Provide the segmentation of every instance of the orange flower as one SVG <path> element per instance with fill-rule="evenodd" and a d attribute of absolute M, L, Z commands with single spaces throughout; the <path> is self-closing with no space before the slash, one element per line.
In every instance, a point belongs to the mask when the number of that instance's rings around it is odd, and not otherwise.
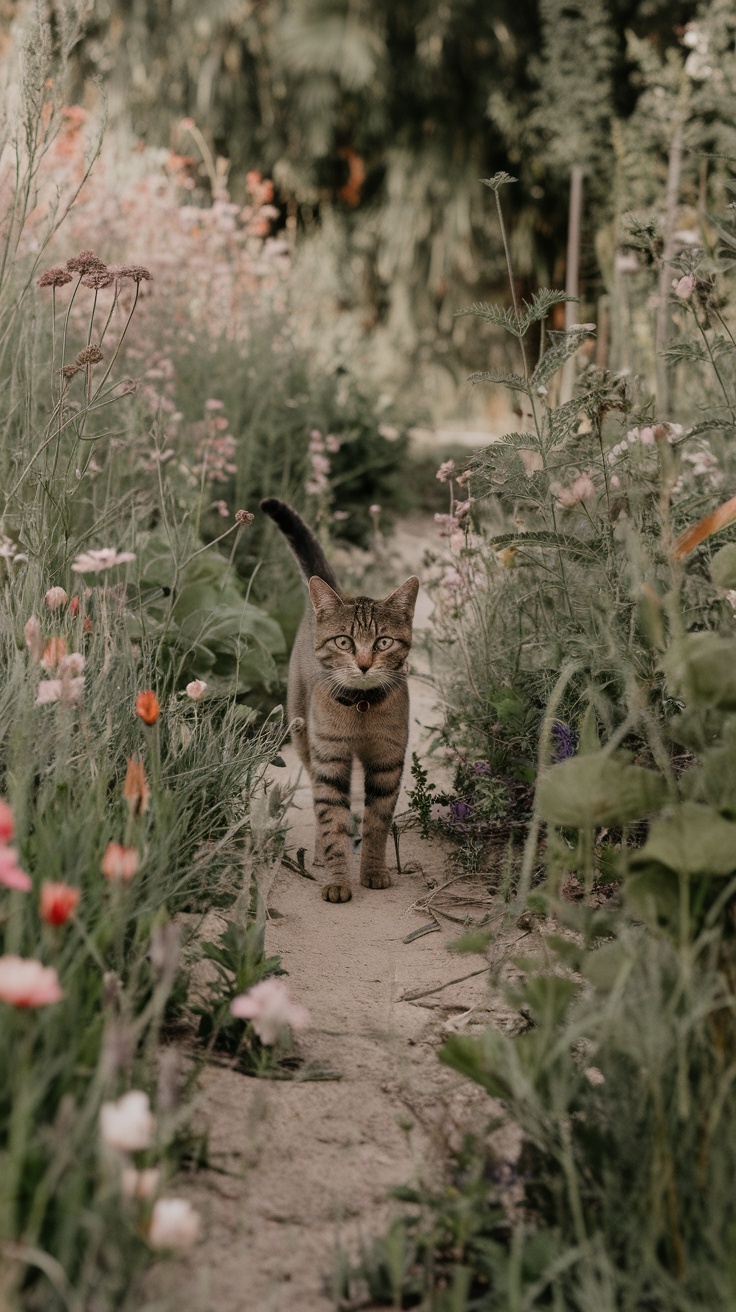
<path fill-rule="evenodd" d="M 145 769 L 139 758 L 133 757 L 129 759 L 123 791 L 123 796 L 127 801 L 133 813 L 137 816 L 141 815 L 148 809 L 149 799 L 149 790 L 146 778 Z"/>
<path fill-rule="evenodd" d="M 137 871 L 139 860 L 138 851 L 134 848 L 129 848 L 114 842 L 109 842 L 101 862 L 101 871 L 107 880 L 119 882 L 129 883 Z"/>
<path fill-rule="evenodd" d="M 78 904 L 80 895 L 79 890 L 60 882 L 44 881 L 41 888 L 40 903 L 40 914 L 45 923 L 54 926 L 60 926 L 66 923 Z"/>
<path fill-rule="evenodd" d="M 731 524 L 736 518 L 736 497 L 732 497 L 709 514 L 681 534 L 675 545 L 674 555 L 677 560 L 681 559 L 692 552 L 699 544 L 714 533 Z"/>
<path fill-rule="evenodd" d="M 44 668 L 48 670 L 52 670 L 56 669 L 63 657 L 67 655 L 68 648 L 65 639 L 60 637 L 52 637 L 46 645 L 41 663 Z"/>
<path fill-rule="evenodd" d="M 158 698 L 153 690 L 145 690 L 138 693 L 136 700 L 136 714 L 146 725 L 151 726 L 158 720 L 160 709 Z"/>

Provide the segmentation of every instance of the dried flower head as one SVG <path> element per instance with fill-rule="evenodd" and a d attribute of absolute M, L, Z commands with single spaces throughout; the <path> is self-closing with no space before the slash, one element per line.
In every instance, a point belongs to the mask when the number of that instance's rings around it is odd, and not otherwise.
<path fill-rule="evenodd" d="M 244 509 L 238 509 L 235 514 L 235 523 L 242 526 L 247 526 L 253 523 L 255 517 L 253 513 Z"/>
<path fill-rule="evenodd" d="M 146 778 L 145 769 L 141 760 L 135 756 L 128 760 L 126 776 L 123 789 L 123 795 L 134 815 L 138 816 L 145 812 L 148 808 L 150 792 Z"/>
<path fill-rule="evenodd" d="M 41 274 L 37 281 L 38 286 L 43 288 L 51 286 L 52 287 L 62 286 L 72 281 L 72 274 L 62 267 L 52 267 Z"/>
<path fill-rule="evenodd" d="M 106 266 L 92 250 L 83 250 L 78 255 L 67 260 L 66 265 L 67 270 L 84 275 L 92 272 L 105 270 Z"/>
<path fill-rule="evenodd" d="M 103 354 L 98 345 L 91 344 L 78 353 L 75 363 L 79 368 L 96 364 L 103 360 Z"/>
<path fill-rule="evenodd" d="M 104 268 L 95 269 L 82 276 L 81 281 L 83 286 L 97 290 L 109 287 L 115 281 L 115 277 L 109 268 Z"/>
<path fill-rule="evenodd" d="M 143 266 L 137 265 L 123 265 L 117 270 L 116 275 L 119 278 L 128 278 L 138 283 L 144 280 L 152 280 L 152 276 L 149 270 Z"/>
<path fill-rule="evenodd" d="M 79 890 L 61 882 L 44 881 L 41 888 L 40 903 L 40 912 L 42 920 L 47 924 L 56 927 L 64 925 L 76 908 L 80 895 Z"/>
<path fill-rule="evenodd" d="M 150 690 L 143 690 L 137 694 L 135 708 L 136 714 L 146 725 L 151 726 L 159 719 L 160 707 L 158 699 L 154 691 Z"/>
<path fill-rule="evenodd" d="M 75 364 L 63 366 L 58 372 L 64 379 L 69 380 L 75 376 L 80 371 L 78 366 Z"/>

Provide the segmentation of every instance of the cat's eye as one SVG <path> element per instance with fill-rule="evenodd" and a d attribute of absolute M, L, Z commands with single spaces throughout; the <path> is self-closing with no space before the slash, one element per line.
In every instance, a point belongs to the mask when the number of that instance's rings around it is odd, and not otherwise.
<path fill-rule="evenodd" d="M 374 645 L 377 651 L 384 651 L 391 647 L 394 643 L 394 639 L 388 636 L 384 636 L 377 639 Z"/>
<path fill-rule="evenodd" d="M 346 636 L 339 636 L 332 639 L 338 649 L 346 651 L 354 649 L 352 639 Z"/>

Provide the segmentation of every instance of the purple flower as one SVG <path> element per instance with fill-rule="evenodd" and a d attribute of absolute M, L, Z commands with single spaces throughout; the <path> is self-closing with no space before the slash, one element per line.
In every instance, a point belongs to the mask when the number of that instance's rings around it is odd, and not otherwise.
<path fill-rule="evenodd" d="M 554 721 L 551 732 L 554 744 L 554 762 L 560 762 L 575 755 L 578 744 L 578 734 L 569 726 L 560 721 Z"/>
<path fill-rule="evenodd" d="M 476 775 L 488 775 L 492 773 L 492 769 L 490 763 L 486 760 L 481 760 L 474 763 L 473 770 Z"/>
<path fill-rule="evenodd" d="M 464 800 L 461 799 L 451 803 L 450 810 L 453 821 L 460 822 L 467 820 L 472 815 L 472 807 Z"/>

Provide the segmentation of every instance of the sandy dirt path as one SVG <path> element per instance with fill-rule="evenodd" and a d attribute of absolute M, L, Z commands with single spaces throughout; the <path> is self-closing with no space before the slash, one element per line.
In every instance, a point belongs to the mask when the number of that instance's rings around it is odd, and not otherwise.
<path fill-rule="evenodd" d="M 327 1312 L 336 1306 L 331 1284 L 338 1244 L 354 1255 L 384 1229 L 392 1213 L 391 1188 L 426 1175 L 456 1126 L 482 1127 L 495 1109 L 486 1096 L 439 1063 L 436 1052 L 447 1032 L 488 1021 L 490 1000 L 484 974 L 409 1002 L 404 995 L 432 989 L 484 965 L 481 957 L 450 955 L 445 944 L 463 933 L 458 923 L 406 943 L 404 938 L 430 918 L 414 905 L 455 873 L 441 844 L 427 843 L 409 831 L 401 843 L 402 872 L 388 890 L 362 889 L 354 870 L 352 902 L 335 905 L 322 902 L 319 885 L 281 867 L 266 892 L 269 909 L 277 914 L 267 926 L 267 951 L 281 956 L 292 996 L 310 1009 L 311 1026 L 298 1043 L 306 1063 L 318 1062 L 341 1077 L 327 1081 L 274 1082 L 250 1078 L 221 1066 L 208 1066 L 201 1077 L 198 1123 L 208 1131 L 211 1168 L 199 1172 L 182 1187 L 203 1215 L 205 1240 L 188 1259 L 161 1272 L 165 1304 L 182 1303 L 193 1312 Z M 313 821 L 309 782 L 302 776 L 290 813 L 290 850 L 306 846 L 308 862 L 313 851 Z M 422 751 L 434 713 L 435 693 L 426 678 L 412 678 L 412 749 Z M 287 776 L 297 778 L 298 761 L 292 748 L 285 750 Z M 424 597 L 417 616 L 419 631 L 428 623 L 429 603 Z"/>

